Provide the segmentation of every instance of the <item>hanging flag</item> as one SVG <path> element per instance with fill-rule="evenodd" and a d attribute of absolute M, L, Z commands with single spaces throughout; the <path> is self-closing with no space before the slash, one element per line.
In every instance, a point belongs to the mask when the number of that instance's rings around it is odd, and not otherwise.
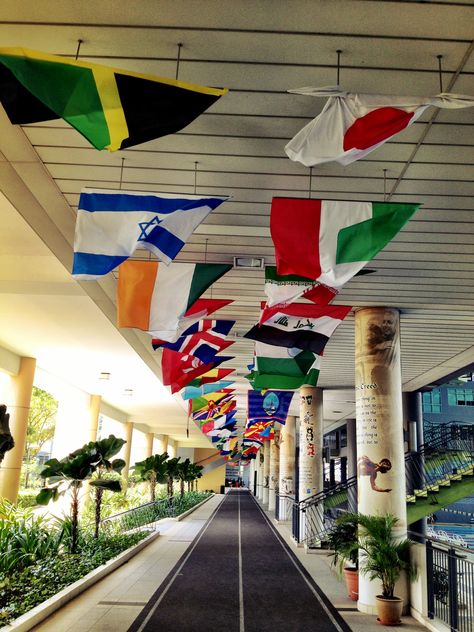
<path fill-rule="evenodd" d="M 318 380 L 320 368 L 320 356 L 308 351 L 264 344 L 256 341 L 255 346 L 255 358 L 256 366 L 251 375 L 250 379 L 255 389 L 280 389 L 293 390 L 305 385 L 310 386 L 316 386 Z"/>
<path fill-rule="evenodd" d="M 228 369 L 214 368 L 202 375 L 198 378 L 189 383 L 189 386 L 201 386 L 205 384 L 212 383 L 223 379 L 235 371 L 235 369 L 230 368 Z"/>
<path fill-rule="evenodd" d="M 234 424 L 236 422 L 235 417 L 236 411 L 234 408 L 233 410 L 219 417 L 213 419 L 199 422 L 201 426 L 201 430 L 205 435 L 211 430 L 218 428 L 223 428 L 230 425 Z"/>
<path fill-rule="evenodd" d="M 418 208 L 420 204 L 410 204 L 283 198 L 273 198 L 272 203 L 270 226 L 275 249 L 278 274 L 295 274 L 325 285 L 337 291 L 369 261 L 393 239 Z M 302 295 L 301 286 L 295 285 L 292 301 Z"/>
<path fill-rule="evenodd" d="M 62 118 L 81 133 L 97 149 L 106 149 L 112 151 L 129 147 L 179 131 L 200 115 L 228 90 L 208 88 L 171 79 L 112 68 L 88 62 L 81 59 L 76 60 L 21 48 L 0 48 L 0 99 L 12 124 L 26 124 Z"/>
<path fill-rule="evenodd" d="M 212 408 L 208 409 L 204 409 L 197 411 L 192 415 L 195 422 L 204 422 L 216 419 L 221 416 L 231 412 L 236 408 L 236 403 L 235 399 L 225 400 L 226 401 L 217 402 Z"/>
<path fill-rule="evenodd" d="M 190 412 L 194 412 L 208 407 L 213 406 L 225 398 L 226 401 L 232 398 L 233 389 L 223 389 L 225 390 L 216 393 L 212 393 L 200 396 L 189 401 Z"/>
<path fill-rule="evenodd" d="M 228 356 L 218 357 L 216 356 L 212 364 L 205 364 L 195 357 L 164 349 L 162 356 L 162 368 L 163 384 L 171 386 L 172 394 L 180 390 L 194 379 L 218 365 L 233 358 Z"/>
<path fill-rule="evenodd" d="M 215 355 L 232 345 L 236 341 L 231 341 L 224 339 L 236 321 L 216 320 L 202 320 L 190 327 L 173 343 L 165 342 L 158 339 L 152 339 L 152 345 L 154 349 L 162 347 L 196 356 L 205 363 L 211 362 Z"/>
<path fill-rule="evenodd" d="M 470 96 L 445 93 L 434 96 L 422 97 L 350 93 L 337 86 L 321 88 L 305 88 L 290 90 L 291 93 L 320 97 L 329 97 L 321 113 L 301 130 L 296 135 L 286 146 L 285 150 L 289 158 L 308 166 L 334 161 L 347 165 L 365 156 L 417 120 L 429 106 L 452 109 L 470 107 L 474 106 L 474 97 Z"/>
<path fill-rule="evenodd" d="M 213 210 L 228 198 L 190 195 L 173 195 L 169 194 L 103 190 L 83 190 L 80 196 L 75 229 L 73 269 L 72 274 L 76 279 L 87 280 L 96 279 L 108 273 L 130 257 L 139 246 L 149 250 L 160 260 L 168 264 L 174 259 L 196 228 L 207 216 Z"/>
<path fill-rule="evenodd" d="M 255 325 L 243 336 L 270 345 L 281 346 L 309 351 L 321 355 L 332 334 L 351 310 L 352 306 L 336 306 L 332 305 L 322 306 L 307 304 L 293 303 L 276 311 L 262 324 Z"/>
<path fill-rule="evenodd" d="M 315 281 L 307 278 L 295 275 L 281 275 L 277 273 L 275 266 L 265 266 L 265 293 L 267 297 L 267 307 L 279 306 L 283 306 L 295 300 L 295 296 L 305 298 L 319 305 L 326 305 L 330 303 L 337 294 L 337 290 L 330 288 Z"/>
<path fill-rule="evenodd" d="M 292 398 L 294 393 L 287 391 L 283 391 L 267 390 L 263 393 L 255 391 L 248 391 L 248 404 L 247 425 L 249 426 L 256 422 L 266 421 L 270 420 L 285 424 Z"/>
<path fill-rule="evenodd" d="M 221 381 L 196 387 L 194 386 L 186 386 L 181 394 L 183 400 L 188 400 L 196 398 L 203 395 L 219 391 L 228 387 L 235 383 L 232 381 L 221 380 Z"/>
<path fill-rule="evenodd" d="M 244 439 L 257 439 L 260 441 L 264 441 L 269 438 L 273 438 L 274 431 L 273 426 L 274 423 L 273 420 L 266 420 L 261 421 L 256 421 L 252 423 L 247 425 L 244 431 Z"/>
<path fill-rule="evenodd" d="M 192 323 L 188 322 L 184 325 L 180 321 L 183 316 L 191 318 L 188 311 L 206 289 L 233 267 L 229 264 L 206 264 L 174 263 L 168 266 L 154 261 L 142 261 L 130 260 L 123 263 L 120 267 L 117 293 L 118 315 L 118 327 L 131 327 L 143 330 L 161 339 L 172 341 L 182 326 L 188 327 Z M 196 319 L 200 319 L 201 313 Z"/>

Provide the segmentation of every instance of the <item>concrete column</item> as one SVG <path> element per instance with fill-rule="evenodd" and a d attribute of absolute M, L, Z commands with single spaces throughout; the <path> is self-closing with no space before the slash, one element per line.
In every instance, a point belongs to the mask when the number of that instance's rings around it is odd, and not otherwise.
<path fill-rule="evenodd" d="M 159 434 L 161 435 L 154 435 L 154 447 L 153 449 L 155 454 L 162 454 L 167 451 L 166 450 L 164 446 L 165 444 L 165 435 Z M 166 449 L 167 447 L 167 439 L 166 441 Z"/>
<path fill-rule="evenodd" d="M 257 499 L 262 501 L 263 497 L 263 481 L 264 459 L 264 450 L 262 445 L 257 454 Z"/>
<path fill-rule="evenodd" d="M 347 432 L 347 474 L 349 478 L 353 477 L 357 475 L 357 452 L 356 429 L 356 419 L 348 419 L 346 424 Z M 352 487 L 348 489 L 348 505 L 349 511 L 357 511 L 357 487 Z"/>
<path fill-rule="evenodd" d="M 176 446 L 177 442 L 174 440 L 170 441 L 168 437 L 167 447 L 167 451 L 169 455 L 169 458 L 175 458 L 176 456 Z"/>
<path fill-rule="evenodd" d="M 146 434 L 146 458 L 147 458 L 153 455 L 153 447 L 154 433 L 150 432 Z"/>
<path fill-rule="evenodd" d="M 323 422 L 322 401 L 322 390 L 314 387 L 301 387 L 300 392 L 300 422 L 299 445 L 300 449 L 299 456 L 299 500 L 301 501 L 323 490 L 323 468 L 322 455 L 323 437 L 322 428 Z"/>
<path fill-rule="evenodd" d="M 406 513 L 404 446 L 401 381 L 399 313 L 395 308 L 360 308 L 355 315 L 355 373 L 358 481 L 358 508 L 361 513 L 371 515 L 390 513 L 400 519 L 395 531 L 395 537 L 405 538 L 407 528 Z M 358 610 L 364 612 L 376 614 L 375 597 L 381 591 L 377 582 L 371 582 L 366 575 L 360 575 Z M 407 602 L 407 584 L 405 580 L 397 585 L 396 594 Z"/>
<path fill-rule="evenodd" d="M 279 450 L 279 434 L 275 433 L 275 438 L 270 441 L 270 463 L 269 486 L 269 490 L 268 511 L 275 511 L 276 501 L 276 494 L 278 493 L 279 473 L 279 461 L 280 457 Z"/>
<path fill-rule="evenodd" d="M 288 416 L 285 425 L 282 426 L 280 434 L 280 460 L 279 483 L 280 504 L 279 511 L 280 520 L 285 520 L 289 509 L 289 501 L 281 496 L 286 496 L 295 497 L 294 478 L 295 480 L 295 440 L 296 416 Z"/>
<path fill-rule="evenodd" d="M 90 396 L 89 411 L 89 441 L 92 442 L 97 441 L 97 435 L 98 429 L 100 408 L 101 400 L 101 396 L 95 394 Z"/>
<path fill-rule="evenodd" d="M 323 463 L 322 459 L 323 441 L 323 403 L 322 390 L 314 387 L 301 387 L 300 392 L 300 416 L 299 439 L 299 481 L 298 498 L 300 502 L 313 495 L 323 490 Z M 322 527 L 323 517 L 323 505 L 310 508 L 311 514 L 310 523 L 318 528 Z M 306 526 L 307 512 L 300 514 L 300 537 L 303 541 L 306 536 Z"/>
<path fill-rule="evenodd" d="M 21 467 L 26 445 L 26 438 L 32 390 L 36 366 L 36 359 L 24 357 L 21 360 L 19 374 L 11 378 L 11 388 L 12 400 L 5 402 L 10 418 L 9 427 L 15 443 L 14 448 L 7 452 L 0 467 L 0 496 L 16 504 L 20 483 Z"/>
<path fill-rule="evenodd" d="M 133 431 L 133 422 L 126 422 L 124 425 L 125 434 L 124 438 L 126 442 L 124 446 L 124 457 L 125 465 L 122 471 L 122 475 L 124 480 L 124 487 L 126 488 L 128 480 L 130 467 L 130 459 L 132 443 Z"/>
<path fill-rule="evenodd" d="M 265 440 L 263 448 L 264 454 L 263 477 L 263 485 L 262 500 L 263 504 L 268 505 L 269 499 L 269 488 L 270 466 L 270 440 Z"/>

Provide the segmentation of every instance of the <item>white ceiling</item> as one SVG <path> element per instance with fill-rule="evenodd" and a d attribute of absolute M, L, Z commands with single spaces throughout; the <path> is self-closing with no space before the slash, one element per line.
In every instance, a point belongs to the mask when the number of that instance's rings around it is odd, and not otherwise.
<path fill-rule="evenodd" d="M 231 262 L 234 255 L 264 256 L 267 264 L 275 263 L 268 225 L 272 195 L 302 197 L 309 195 L 310 170 L 289 160 L 282 149 L 289 138 L 320 111 L 325 101 L 286 93 L 291 88 L 336 84 L 337 49 L 341 49 L 340 83 L 349 91 L 426 95 L 439 93 L 438 55 L 442 55 L 443 89 L 461 93 L 474 93 L 474 7 L 471 2 L 311 1 L 296 0 L 142 1 L 136 3 L 78 0 L 71 2 L 4 0 L 0 7 L 0 43 L 74 57 L 79 39 L 83 40 L 80 55 L 94 62 L 175 78 L 178 43 L 182 43 L 179 79 L 204 85 L 230 88 L 230 92 L 183 131 L 119 153 L 96 152 L 78 133 L 59 121 L 14 128 L 0 107 L 0 293 L 0 345 L 22 354 L 34 355 L 42 368 L 66 377 L 89 392 L 98 392 L 100 371 L 112 372 L 104 400 L 155 430 L 185 442 L 185 408 L 159 384 L 159 356 L 153 353 L 145 333 L 115 329 L 115 277 L 110 275 L 102 281 L 77 283 L 70 276 L 75 213 L 82 186 L 118 188 L 123 161 L 123 189 L 193 193 L 197 162 L 197 192 L 232 195 L 198 229 L 178 257 L 179 261 Z M 414 390 L 474 362 L 473 248 L 474 110 L 429 110 L 422 119 L 364 159 L 347 167 L 331 164 L 312 168 L 311 197 L 382 200 L 385 191 L 391 200 L 421 202 L 422 207 L 395 240 L 369 265 L 376 273 L 350 280 L 336 302 L 357 306 L 386 305 L 401 308 L 403 390 Z M 326 390 L 325 417 L 327 424 L 353 415 L 353 316 L 349 316 L 328 343 L 319 383 Z M 263 271 L 233 270 L 212 287 L 213 298 L 234 298 L 234 303 L 217 315 L 238 320 L 234 330 L 241 335 L 256 321 L 263 294 Z M 243 377 L 252 354 L 252 343 L 239 337 L 229 350 L 235 357 L 241 418 L 247 385 Z M 123 398 L 123 388 L 134 388 L 133 397 Z M 199 441 L 197 429 L 188 443 Z"/>

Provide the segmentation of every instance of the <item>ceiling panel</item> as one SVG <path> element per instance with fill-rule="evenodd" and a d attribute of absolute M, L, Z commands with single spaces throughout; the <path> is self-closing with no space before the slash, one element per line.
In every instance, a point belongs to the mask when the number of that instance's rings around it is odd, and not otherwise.
<path fill-rule="evenodd" d="M 401 309 L 403 387 L 411 391 L 473 361 L 474 321 L 473 291 L 474 281 L 473 179 L 474 173 L 474 110 L 428 110 L 420 120 L 364 159 L 346 167 L 331 163 L 309 169 L 287 159 L 283 146 L 324 107 L 325 100 L 287 93 L 290 88 L 335 84 L 337 80 L 337 52 L 340 48 L 340 83 L 349 91 L 427 95 L 440 92 L 439 59 L 443 88 L 460 93 L 472 93 L 474 70 L 472 31 L 474 8 L 471 2 L 366 2 L 244 1 L 162 1 L 158 12 L 153 0 L 123 6 L 119 14 L 109 2 L 58 3 L 4 0 L 0 8 L 0 34 L 3 46 L 22 46 L 74 57 L 78 40 L 82 38 L 81 57 L 117 67 L 175 77 L 178 42 L 182 43 L 178 78 L 206 85 L 229 87 L 229 93 L 183 131 L 119 153 L 98 152 L 61 120 L 25 126 L 17 139 L 30 159 L 11 165 L 27 188 L 70 243 L 58 254 L 53 237 L 31 215 L 30 222 L 68 274 L 70 263 L 71 222 L 83 187 L 229 195 L 230 199 L 205 220 L 178 256 L 179 261 L 231 262 L 235 255 L 264 256 L 266 264 L 275 264 L 269 226 L 271 200 L 274 195 L 359 200 L 384 200 L 419 202 L 422 206 L 398 236 L 371 263 L 372 274 L 352 279 L 335 302 L 358 306 L 390 305 Z M 235 299 L 219 316 L 236 319 L 233 367 L 237 369 L 239 402 L 243 401 L 247 385 L 244 376 L 252 355 L 252 342 L 241 337 L 258 318 L 260 301 L 264 300 L 263 271 L 231 270 L 205 296 Z M 328 343 L 319 383 L 333 395 L 325 399 L 325 417 L 330 423 L 353 413 L 354 318 L 351 314 Z M 24 259 L 19 228 L 0 225 L 3 247 L 0 257 L 0 290 L 6 298 L 15 292 L 39 296 L 72 292 L 54 269 L 33 273 L 38 258 Z M 81 284 L 73 291 L 89 294 L 113 327 L 115 276 L 100 285 Z M 141 423 L 159 428 L 160 403 L 146 400 L 129 404 L 127 409 Z M 151 354 L 145 334 L 132 335 L 122 330 L 121 335 L 153 372 L 159 363 Z M 12 334 L 11 345 L 24 353 L 35 346 L 27 333 L 20 341 Z M 8 162 L 14 147 L 0 140 L 1 160 Z M 110 392 L 107 401 L 119 408 L 125 404 Z M 27 274 L 28 264 L 38 284 L 34 293 Z M 31 212 L 25 203 L 18 211 L 27 221 Z M 33 240 L 32 251 L 41 255 L 41 242 Z M 68 310 L 69 327 L 75 328 L 73 310 Z M 137 250 L 136 257 L 149 258 L 149 253 Z M 183 428 L 172 432 L 184 441 Z M 60 195 L 52 198 L 51 184 Z"/>

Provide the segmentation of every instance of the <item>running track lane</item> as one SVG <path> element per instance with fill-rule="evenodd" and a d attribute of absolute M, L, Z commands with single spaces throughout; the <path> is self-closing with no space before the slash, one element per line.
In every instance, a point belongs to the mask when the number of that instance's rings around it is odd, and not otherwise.
<path fill-rule="evenodd" d="M 187 551 L 178 562 L 129 629 L 129 632 L 349 632 L 349 628 L 280 537 L 250 494 L 244 491 L 233 491 L 227 495 Z"/>

